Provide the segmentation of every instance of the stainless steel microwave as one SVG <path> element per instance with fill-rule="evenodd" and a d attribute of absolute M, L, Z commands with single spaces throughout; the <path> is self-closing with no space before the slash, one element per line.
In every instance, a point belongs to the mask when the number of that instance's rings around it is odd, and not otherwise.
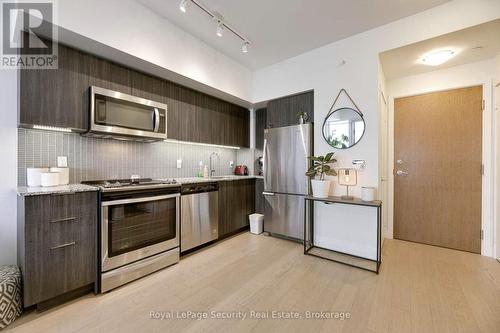
<path fill-rule="evenodd" d="M 158 141 L 167 139 L 167 105 L 153 101 L 103 88 L 92 86 L 90 89 L 90 113 L 89 118 L 90 122 L 89 131 L 83 135 L 98 137 L 124 139 L 150 142 L 153 141 Z"/>

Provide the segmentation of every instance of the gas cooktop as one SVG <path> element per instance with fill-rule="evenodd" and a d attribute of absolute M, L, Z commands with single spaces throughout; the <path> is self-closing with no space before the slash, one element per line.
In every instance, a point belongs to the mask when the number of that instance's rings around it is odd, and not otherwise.
<path fill-rule="evenodd" d="M 181 186 L 175 179 L 155 180 L 148 178 L 138 178 L 136 179 L 123 179 L 103 180 L 87 181 L 83 181 L 82 184 L 99 187 L 104 190 L 118 190 L 153 188 L 162 187 L 166 187 Z"/>

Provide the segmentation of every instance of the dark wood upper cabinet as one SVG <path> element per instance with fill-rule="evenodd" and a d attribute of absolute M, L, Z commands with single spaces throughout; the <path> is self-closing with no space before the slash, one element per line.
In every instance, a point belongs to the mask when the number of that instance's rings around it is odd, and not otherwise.
<path fill-rule="evenodd" d="M 308 92 L 302 93 L 273 100 L 268 102 L 267 106 L 266 127 L 278 127 L 289 126 L 298 124 L 298 114 L 301 112 L 306 112 L 309 118 L 307 122 L 313 122 L 314 118 L 314 94 L 313 90 Z"/>
<path fill-rule="evenodd" d="M 263 149 L 264 137 L 264 130 L 266 127 L 267 108 L 263 108 L 261 109 L 256 110 L 255 115 L 255 148 L 258 149 L 262 150 Z"/>
<path fill-rule="evenodd" d="M 96 57 L 89 55 L 87 59 L 90 64 L 89 85 L 108 89 L 128 94 L 132 94 L 132 77 L 131 71 L 127 68 L 112 62 Z"/>
<path fill-rule="evenodd" d="M 167 100 L 165 95 L 166 89 L 166 82 L 163 80 L 145 74 L 140 72 L 132 71 L 130 76 L 131 80 L 131 95 L 143 98 L 157 102 L 166 104 Z"/>
<path fill-rule="evenodd" d="M 32 69 L 20 70 L 20 112 L 19 119 L 20 125 L 39 125 L 69 128 L 83 132 L 88 129 L 88 114 L 89 100 L 88 96 L 89 78 L 89 64 L 86 60 L 86 55 L 74 49 L 59 46 L 59 69 Z"/>
<path fill-rule="evenodd" d="M 249 147 L 249 111 L 244 108 L 148 74 L 133 70 L 112 62 L 59 44 L 59 70 L 20 70 L 20 126 L 30 127 L 37 125 L 71 128 L 79 132 L 88 131 L 89 97 L 89 86 L 96 86 L 167 104 L 167 138 L 185 141 L 244 147 Z"/>

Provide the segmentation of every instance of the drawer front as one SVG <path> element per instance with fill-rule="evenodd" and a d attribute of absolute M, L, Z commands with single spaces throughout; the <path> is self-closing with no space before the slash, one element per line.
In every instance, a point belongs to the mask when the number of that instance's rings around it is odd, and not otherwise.
<path fill-rule="evenodd" d="M 25 257 L 26 262 L 25 277 L 25 305 L 31 305 L 54 297 L 94 282 L 96 273 L 97 204 L 97 192 L 86 192 L 67 195 L 50 195 L 27 198 L 25 209 L 26 216 L 25 233 L 26 240 Z"/>

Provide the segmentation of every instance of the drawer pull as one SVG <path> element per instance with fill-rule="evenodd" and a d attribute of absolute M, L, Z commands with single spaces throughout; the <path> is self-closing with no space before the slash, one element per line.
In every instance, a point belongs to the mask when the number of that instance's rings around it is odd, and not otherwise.
<path fill-rule="evenodd" d="M 50 248 L 52 250 L 54 250 L 67 247 L 76 245 L 76 242 L 74 241 L 72 242 L 63 244 L 55 246 Z"/>
<path fill-rule="evenodd" d="M 76 217 L 67 217 L 69 218 L 65 218 L 54 220 L 52 220 L 51 223 L 56 223 L 70 221 L 76 220 Z"/>

